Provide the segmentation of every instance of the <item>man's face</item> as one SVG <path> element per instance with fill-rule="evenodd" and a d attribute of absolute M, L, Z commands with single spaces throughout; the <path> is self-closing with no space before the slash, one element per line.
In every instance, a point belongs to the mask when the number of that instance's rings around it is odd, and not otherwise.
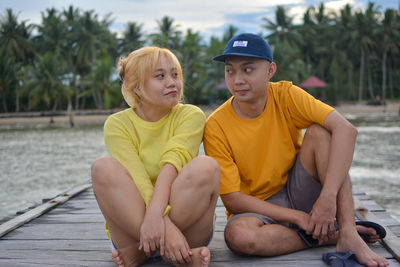
<path fill-rule="evenodd" d="M 225 61 L 225 79 L 229 90 L 238 102 L 253 102 L 267 96 L 268 84 L 276 69 L 276 64 L 263 59 L 235 56 L 227 57 Z"/>

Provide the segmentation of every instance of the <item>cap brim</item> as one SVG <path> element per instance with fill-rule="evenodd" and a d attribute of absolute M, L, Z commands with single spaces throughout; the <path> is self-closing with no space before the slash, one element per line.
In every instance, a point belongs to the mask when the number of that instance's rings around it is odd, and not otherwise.
<path fill-rule="evenodd" d="M 214 57 L 213 60 L 223 62 L 225 62 L 226 57 L 233 56 L 249 57 L 253 58 L 257 58 L 264 59 L 270 61 L 266 57 L 254 55 L 253 54 L 241 53 L 226 53 L 228 54 L 224 54 Z"/>

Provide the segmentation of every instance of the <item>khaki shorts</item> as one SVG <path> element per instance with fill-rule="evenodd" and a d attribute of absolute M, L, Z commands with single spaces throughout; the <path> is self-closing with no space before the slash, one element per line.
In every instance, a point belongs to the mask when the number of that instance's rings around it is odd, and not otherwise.
<path fill-rule="evenodd" d="M 309 213 L 320 194 L 322 188 L 321 184 L 314 179 L 304 168 L 300 160 L 299 153 L 294 164 L 288 175 L 288 180 L 286 186 L 279 191 L 274 195 L 267 199 L 265 201 L 276 205 L 289 208 L 303 211 Z M 286 223 L 278 222 L 267 216 L 255 213 L 242 213 L 240 214 L 232 215 L 227 223 L 227 225 L 234 220 L 241 217 L 257 217 L 265 224 L 279 224 L 294 228 L 298 228 L 297 225 Z"/>

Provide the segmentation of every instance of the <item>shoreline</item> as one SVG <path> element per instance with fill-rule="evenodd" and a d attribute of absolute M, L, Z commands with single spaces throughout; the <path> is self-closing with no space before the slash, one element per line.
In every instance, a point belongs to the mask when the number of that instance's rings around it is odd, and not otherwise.
<path fill-rule="evenodd" d="M 70 127 L 70 119 L 69 114 L 65 111 L 59 111 L 53 114 L 46 112 L 31 112 L 9 113 L 0 113 L 0 129 L 9 128 L 40 127 L 53 126 L 66 126 Z M 400 100 L 392 101 L 388 101 L 387 105 L 371 105 L 361 104 L 345 103 L 333 107 L 343 115 L 357 115 L 380 114 L 400 115 Z M 73 121 L 75 126 L 86 125 L 92 125 L 103 124 L 109 115 L 110 115 L 123 109 L 114 109 L 112 110 L 83 110 L 74 112 Z M 214 105 L 212 106 L 199 106 L 207 116 L 219 106 Z"/>

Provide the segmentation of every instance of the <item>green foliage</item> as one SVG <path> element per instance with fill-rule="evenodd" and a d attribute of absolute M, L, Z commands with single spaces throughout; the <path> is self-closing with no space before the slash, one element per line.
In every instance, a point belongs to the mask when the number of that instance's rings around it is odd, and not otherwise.
<path fill-rule="evenodd" d="M 119 57 L 126 56 L 132 51 L 145 45 L 155 45 L 171 49 L 178 56 L 183 68 L 185 102 L 196 104 L 219 104 L 230 97 L 228 90 L 216 90 L 216 86 L 224 81 L 224 68 L 223 63 L 212 61 L 212 57 L 222 53 L 228 40 L 240 31 L 235 25 L 229 25 L 220 37 L 211 36 L 209 40 L 203 40 L 201 33 L 188 29 L 183 33 L 172 17 L 165 16 L 157 21 L 158 27 L 155 33 L 144 34 L 143 25 L 136 22 L 128 22 L 123 32 L 118 36 L 109 29 L 113 21 L 110 14 L 101 19 L 93 10 L 86 11 L 71 6 L 61 11 L 51 7 L 42 12 L 42 22 L 37 25 L 18 20 L 18 14 L 7 8 L 0 18 L 0 112 L 39 110 L 45 110 L 94 108 L 99 109 L 120 107 L 123 102 L 118 82 L 117 65 Z M 284 6 L 277 6 L 274 19 L 262 18 L 260 24 L 264 36 L 272 46 L 278 69 L 273 81 L 290 80 L 297 84 L 314 75 L 327 82 L 327 88 L 304 88 L 316 97 L 333 104 L 339 101 L 373 99 L 379 95 L 383 102 L 388 98 L 400 98 L 400 63 L 399 59 L 400 43 L 400 14 L 395 10 L 389 9 L 382 11 L 371 2 L 365 10 L 353 10 L 349 4 L 336 13 L 328 10 L 322 2 L 317 8 L 311 7 L 304 12 L 302 23 L 295 25 Z M 35 28 L 35 36 L 31 35 Z"/>

